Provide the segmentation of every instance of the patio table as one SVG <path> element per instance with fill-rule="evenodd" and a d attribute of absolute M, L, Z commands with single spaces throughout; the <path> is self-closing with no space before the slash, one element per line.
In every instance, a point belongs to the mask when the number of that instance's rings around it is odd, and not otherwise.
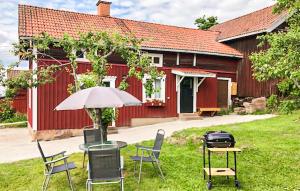
<path fill-rule="evenodd" d="M 88 149 L 90 146 L 101 145 L 102 148 L 105 149 L 109 149 L 119 147 L 119 148 L 123 148 L 127 147 L 127 143 L 122 141 L 107 141 L 102 144 L 101 142 L 88 143 L 82 144 L 79 145 L 79 149 L 84 151 L 87 152 L 88 152 Z"/>

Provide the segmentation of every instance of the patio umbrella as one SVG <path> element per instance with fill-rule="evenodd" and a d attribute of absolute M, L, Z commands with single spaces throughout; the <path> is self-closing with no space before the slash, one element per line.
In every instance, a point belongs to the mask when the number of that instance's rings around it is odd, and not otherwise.
<path fill-rule="evenodd" d="M 86 89 L 77 92 L 73 94 L 67 98 L 57 106 L 56 106 L 55 110 L 75 110 L 87 108 L 94 108 L 92 109 L 101 108 L 113 108 L 127 106 L 134 106 L 141 105 L 141 101 L 136 98 L 130 94 L 124 91 L 122 91 L 116 88 L 104 87 L 94 87 Z"/>
<path fill-rule="evenodd" d="M 136 98 L 130 94 L 124 91 L 122 91 L 116 88 L 104 87 L 93 87 L 91 88 L 85 89 L 77 92 L 73 94 L 67 98 L 57 106 L 56 106 L 55 110 L 67 110 L 90 109 L 96 109 L 96 115 L 100 116 L 102 108 L 117 108 L 125 106 L 134 106 L 141 105 L 141 101 Z M 101 136 L 103 141 L 103 133 L 101 127 Z M 100 127 L 102 124 L 100 119 L 100 121 Z M 94 122 L 94 126 L 96 129 L 96 125 Z"/>

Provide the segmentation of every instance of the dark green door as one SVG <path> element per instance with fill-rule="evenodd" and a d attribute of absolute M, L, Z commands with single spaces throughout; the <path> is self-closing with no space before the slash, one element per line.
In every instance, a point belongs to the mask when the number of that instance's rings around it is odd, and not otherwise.
<path fill-rule="evenodd" d="M 193 78 L 187 77 L 185 77 L 182 81 L 180 85 L 180 113 L 193 113 Z"/>

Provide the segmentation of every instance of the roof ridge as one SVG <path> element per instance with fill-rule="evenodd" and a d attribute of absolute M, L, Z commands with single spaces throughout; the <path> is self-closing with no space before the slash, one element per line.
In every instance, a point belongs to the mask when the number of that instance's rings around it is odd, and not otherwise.
<path fill-rule="evenodd" d="M 270 8 L 276 5 L 276 4 L 272 5 L 271 5 L 261 9 L 259 9 L 255 11 L 248 13 L 232 19 L 225 21 L 214 26 L 212 28 L 216 26 L 219 26 L 232 21 L 237 20 L 242 18 L 256 13 L 260 11 L 262 11 L 266 9 Z"/>
<path fill-rule="evenodd" d="M 25 6 L 30 7 L 44 9 L 61 12 L 65 12 L 69 13 L 80 14 L 97 17 L 105 18 L 118 19 L 128 21 L 144 23 L 157 25 L 164 26 L 180 28 L 185 29 L 200 31 L 205 32 L 210 32 L 214 33 L 218 31 L 210 30 L 203 30 L 195 28 L 186 27 L 173 25 L 168 24 L 156 23 L 158 22 L 143 21 L 130 19 L 122 18 L 111 16 L 101 16 L 93 14 L 80 12 L 73 11 L 67 10 L 63 10 L 51 8 L 38 6 L 32 5 L 22 4 L 18 4 L 19 8 L 21 6 Z"/>

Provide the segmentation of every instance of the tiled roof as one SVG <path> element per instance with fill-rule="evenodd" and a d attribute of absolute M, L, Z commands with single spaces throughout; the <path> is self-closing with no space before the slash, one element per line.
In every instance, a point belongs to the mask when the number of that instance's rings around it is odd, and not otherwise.
<path fill-rule="evenodd" d="M 191 52 L 207 54 L 242 57 L 242 54 L 236 50 L 224 44 L 217 42 L 218 32 L 209 31 L 180 27 L 130 20 L 111 17 L 103 17 L 96 15 L 72 12 L 24 5 L 19 5 L 19 37 L 32 37 L 40 34 L 40 33 L 45 32 L 57 38 L 62 37 L 64 33 L 68 33 L 74 37 L 78 36 L 79 32 L 99 31 L 101 30 L 116 31 L 123 34 L 130 33 L 134 34 L 138 38 L 144 38 L 147 40 L 141 45 L 145 48 L 161 49 L 173 51 Z"/>
<path fill-rule="evenodd" d="M 272 32 L 267 30 L 272 29 L 275 25 L 275 27 L 283 23 L 286 18 L 288 14 L 287 12 L 284 12 L 280 14 L 274 14 L 272 11 L 274 6 L 271 6 L 251 13 L 222 23 L 214 26 L 209 29 L 212 30 L 221 32 L 219 38 L 220 41 L 235 38 L 237 38 L 244 35 L 246 36 L 254 33 L 267 32 Z"/>

